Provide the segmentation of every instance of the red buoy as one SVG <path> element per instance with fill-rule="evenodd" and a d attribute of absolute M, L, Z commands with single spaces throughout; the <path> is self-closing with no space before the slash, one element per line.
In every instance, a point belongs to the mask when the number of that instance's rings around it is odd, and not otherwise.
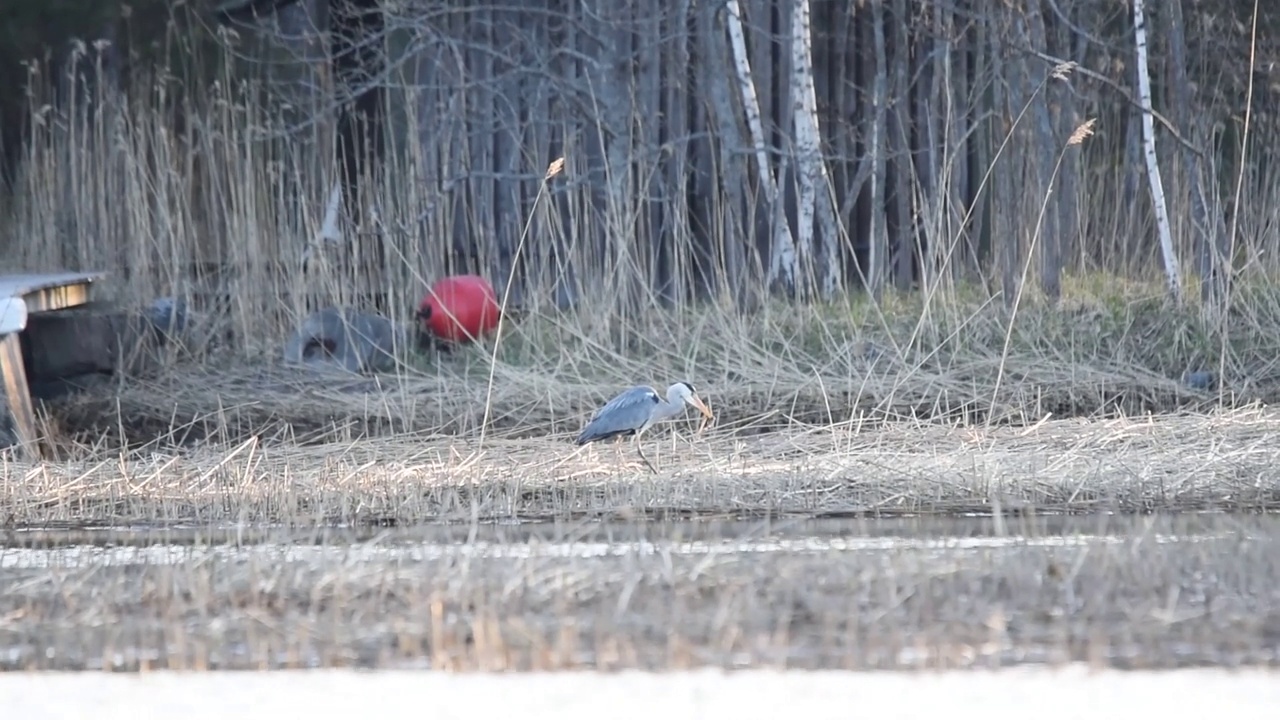
<path fill-rule="evenodd" d="M 425 329 L 439 338 L 453 342 L 464 342 L 473 341 L 494 329 L 498 322 L 500 310 L 496 294 L 491 284 L 482 277 L 474 275 L 455 275 L 441 278 L 430 289 L 421 304 L 418 313 Z"/>

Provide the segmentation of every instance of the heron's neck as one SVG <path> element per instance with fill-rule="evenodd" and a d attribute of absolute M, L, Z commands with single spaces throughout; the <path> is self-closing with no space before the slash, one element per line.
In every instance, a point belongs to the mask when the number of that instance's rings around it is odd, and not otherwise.
<path fill-rule="evenodd" d="M 659 407 L 656 415 L 658 419 L 664 419 L 672 417 L 678 414 L 682 411 L 684 404 L 682 400 L 668 398 L 659 402 Z"/>

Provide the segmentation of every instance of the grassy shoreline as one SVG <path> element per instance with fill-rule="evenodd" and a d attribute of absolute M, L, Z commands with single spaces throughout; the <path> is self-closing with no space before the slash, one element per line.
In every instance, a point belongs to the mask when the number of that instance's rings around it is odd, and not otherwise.
<path fill-rule="evenodd" d="M 493 423 L 480 438 L 489 367 L 484 345 L 382 377 L 317 376 L 278 367 L 263 354 L 222 362 L 201 356 L 52 405 L 48 462 L 0 461 L 0 533 L 20 547 L 32 528 L 140 527 L 210 529 L 170 562 L 106 562 L 88 550 L 77 563 L 26 564 L 22 549 L 0 550 L 0 582 L 17 589 L 0 599 L 0 646 L 13 649 L 0 669 L 192 669 L 328 667 L 530 670 L 731 667 L 935 669 L 1078 661 L 1127 668 L 1197 665 L 1274 665 L 1275 543 L 1274 510 L 1280 510 L 1280 412 L 1263 406 L 1271 390 L 1267 335 L 1250 336 L 1229 348 L 1233 382 L 1226 396 L 1185 387 L 1171 376 L 1188 349 L 1176 341 L 1194 322 L 1152 303 L 1115 333 L 1070 329 L 1063 311 L 1034 308 L 1018 322 L 1059 318 L 1049 332 L 1013 332 L 1007 353 L 997 309 L 946 325 L 945 342 L 911 338 L 910 313 L 896 315 L 904 328 L 876 334 L 866 316 L 760 314 L 753 325 L 654 321 L 640 345 L 612 344 L 579 320 L 537 317 L 513 326 L 494 367 Z M 905 541 L 891 548 L 678 553 L 689 534 L 731 518 L 946 517 L 992 513 L 1000 542 L 966 550 Z M 691 377 L 718 415 L 701 436 L 692 417 L 651 435 L 645 449 L 662 472 L 652 476 L 627 445 L 574 447 L 569 440 L 595 406 L 625 383 Z M 357 525 L 366 536 L 331 540 L 332 557 L 282 559 L 270 535 L 279 526 L 317 533 Z M 417 558 L 378 555 L 406 525 L 451 525 L 453 555 Z M 612 543 L 627 534 L 644 536 L 658 551 L 587 556 L 536 553 L 557 540 Z M 1087 513 L 1115 535 L 1037 531 L 1040 515 Z M 558 531 L 475 544 L 470 528 L 498 531 L 512 521 L 551 521 Z M 165 554 L 171 547 L 159 537 L 138 551 Z M 1116 517 L 1149 513 L 1182 514 L 1178 520 Z M 1168 522 L 1198 523 L 1188 540 Z M 253 531 L 245 539 L 224 537 L 239 526 Z M 1137 306 L 1115 303 L 1115 318 Z"/>
<path fill-rule="evenodd" d="M 53 463 L 8 463 L 0 468 L 0 525 L 9 527 L 156 524 L 281 523 L 291 525 L 499 521 L 580 518 L 603 519 L 755 516 L 821 517 L 863 515 L 1053 512 L 1258 511 L 1280 509 L 1280 485 L 1274 480 L 1280 454 L 1280 413 L 1260 409 L 1105 421 L 1047 420 L 1032 427 L 956 427 L 902 422 L 875 427 L 821 426 L 742 437 L 713 428 L 695 438 L 692 421 L 671 433 L 655 434 L 645 447 L 661 472 L 652 476 L 627 445 L 574 447 L 567 437 L 486 440 L 410 434 L 307 446 L 254 439 L 232 445 L 210 444 L 180 452 L 155 450 Z"/>
<path fill-rule="evenodd" d="M 1264 405 L 1280 393 L 1274 342 L 1257 330 L 1279 296 L 1256 289 L 1251 312 L 1228 315 L 1226 362 L 1213 359 L 1208 321 L 1193 310 L 1174 312 L 1140 286 L 1075 287 L 1058 308 L 1029 302 L 1009 329 L 1007 313 L 988 301 L 923 303 L 890 296 L 878 310 L 865 302 L 807 307 L 787 313 L 770 306 L 749 317 L 717 312 L 698 317 L 660 311 L 631 328 L 629 345 L 588 314 L 530 315 L 512 323 L 500 341 L 489 394 L 491 340 L 446 355 L 414 355 L 400 372 L 369 377 L 291 369 L 273 362 L 270 344 L 222 359 L 208 347 L 163 364 L 148 376 L 125 377 L 48 404 L 46 462 L 33 466 L 8 460 L 0 468 L 5 513 L 0 526 L 132 522 L 407 522 L 566 517 L 877 514 L 1046 511 L 1265 510 L 1280 506 L 1274 474 L 1280 419 Z M 643 471 L 630 448 L 591 447 L 577 452 L 568 441 L 598 405 L 626 384 L 691 379 L 718 417 L 692 444 L 693 420 L 676 421 L 678 440 L 664 427 L 646 441 L 664 469 L 656 478 Z M 1226 380 L 1216 389 L 1190 387 L 1175 376 L 1179 368 L 1227 368 Z"/>
<path fill-rule="evenodd" d="M 699 310 L 659 310 L 625 322 L 584 310 L 562 314 L 528 313 L 508 321 L 495 351 L 493 338 L 452 353 L 407 353 L 399 370 L 370 377 L 300 371 L 280 366 L 279 353 L 289 327 L 250 331 L 232 318 L 202 316 L 193 320 L 192 336 L 224 338 L 219 345 L 201 344 L 170 356 L 143 376 L 125 377 L 85 396 L 56 403 L 51 430 L 74 442 L 168 443 L 207 439 L 230 443 L 279 433 L 324 443 L 407 432 L 476 435 L 487 415 L 486 433 L 502 437 L 541 437 L 575 430 L 613 393 L 638 381 L 662 387 L 677 380 L 691 380 L 716 410 L 719 426 L 749 433 L 801 425 L 910 420 L 978 424 L 1032 425 L 1047 416 L 1105 418 L 1238 407 L 1280 400 L 1280 345 L 1270 328 L 1280 327 L 1280 291 L 1261 285 L 1239 287 L 1235 309 L 1220 319 L 1195 307 L 1171 309 L 1158 287 L 1098 278 L 1079 278 L 1056 307 L 1027 297 L 1013 317 L 998 301 L 962 287 L 930 300 L 893 294 L 875 305 L 865 298 L 801 307 L 770 305 L 747 315 L 708 304 Z M 1203 382 L 1187 382 L 1190 373 L 1201 373 Z"/>

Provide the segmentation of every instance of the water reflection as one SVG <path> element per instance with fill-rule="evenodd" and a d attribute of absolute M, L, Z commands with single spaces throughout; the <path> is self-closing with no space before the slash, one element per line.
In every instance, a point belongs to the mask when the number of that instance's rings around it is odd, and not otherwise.
<path fill-rule="evenodd" d="M 386 529 L 366 528 L 289 529 L 264 527 L 166 528 L 15 531 L 0 535 L 0 568 L 73 567 L 131 564 L 176 564 L 208 559 L 234 561 L 266 556 L 284 562 L 378 562 L 421 561 L 463 557 L 507 559 L 770 553 L 805 554 L 907 550 L 970 551 L 997 548 L 1063 547 L 1126 542 L 1138 537 L 1156 544 L 1201 542 L 1218 539 L 1269 539 L 1280 535 L 1280 516 L 1203 514 L 1167 516 L 1041 516 L 996 522 L 986 517 L 727 521 L 692 521 L 681 523 L 552 523 L 511 526 L 418 526 Z"/>

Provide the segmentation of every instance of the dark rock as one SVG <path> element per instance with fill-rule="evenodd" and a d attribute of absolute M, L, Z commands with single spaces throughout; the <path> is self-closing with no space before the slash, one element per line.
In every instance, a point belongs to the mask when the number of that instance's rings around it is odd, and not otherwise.
<path fill-rule="evenodd" d="M 410 339 L 408 331 L 386 317 L 348 308 L 325 307 L 307 316 L 299 328 L 287 341 L 283 351 L 284 360 L 287 364 L 337 367 L 353 373 L 360 373 L 391 370 L 395 367 L 397 350 L 404 351 Z"/>
<path fill-rule="evenodd" d="M 154 300 L 144 309 L 142 314 L 155 330 L 161 342 L 179 337 L 184 333 L 188 325 L 188 312 L 185 300 L 166 297 L 162 297 Z"/>
<path fill-rule="evenodd" d="M 1190 388 L 1200 390 L 1208 390 L 1216 387 L 1216 378 L 1215 373 L 1208 371 L 1193 371 L 1184 374 L 1183 383 Z"/>

